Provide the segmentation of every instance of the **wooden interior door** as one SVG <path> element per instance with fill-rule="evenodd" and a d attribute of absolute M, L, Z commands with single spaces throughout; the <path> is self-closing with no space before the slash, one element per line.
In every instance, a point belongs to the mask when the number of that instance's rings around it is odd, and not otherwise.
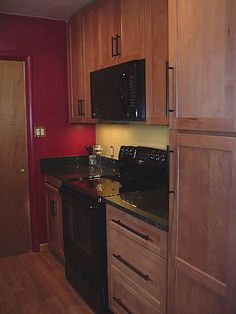
<path fill-rule="evenodd" d="M 171 244 L 169 258 L 170 265 L 169 269 L 168 306 L 168 313 L 183 314 L 208 314 L 236 313 L 236 302 L 235 298 L 236 290 L 236 252 L 235 248 L 236 234 L 236 214 L 235 210 L 236 202 L 236 138 L 216 136 L 181 134 L 171 136 L 171 150 L 175 150 L 171 157 L 171 173 L 170 188 L 176 192 L 172 194 L 170 210 L 170 231 L 169 238 Z M 176 176 L 172 177 L 175 172 Z"/>
<path fill-rule="evenodd" d="M 0 185 L 1 189 L 0 200 L 0 256 L 10 255 L 32 250 L 31 249 L 30 214 L 29 203 L 28 170 L 27 139 L 26 111 L 25 96 L 25 67 L 24 62 L 14 61 L 8 61 L 0 60 L 0 145 L 1 149 L 0 158 Z"/>
<path fill-rule="evenodd" d="M 169 0 L 169 60 L 170 64 L 173 68 L 170 72 L 170 109 L 175 111 L 170 113 L 172 127 L 178 129 L 191 130 L 236 132 L 236 108 L 235 104 L 236 84 L 236 64 L 235 60 L 236 50 L 236 21 L 234 12 L 236 11 L 236 0 Z"/>

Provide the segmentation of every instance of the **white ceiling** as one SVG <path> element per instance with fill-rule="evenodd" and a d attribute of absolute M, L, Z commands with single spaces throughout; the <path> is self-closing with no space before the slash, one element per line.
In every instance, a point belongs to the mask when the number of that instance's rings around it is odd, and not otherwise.
<path fill-rule="evenodd" d="M 90 3 L 94 2 L 94 0 L 0 0 L 0 12 L 2 13 L 22 15 L 28 16 L 48 18 L 52 19 L 65 20 L 72 15 L 81 8 Z"/>

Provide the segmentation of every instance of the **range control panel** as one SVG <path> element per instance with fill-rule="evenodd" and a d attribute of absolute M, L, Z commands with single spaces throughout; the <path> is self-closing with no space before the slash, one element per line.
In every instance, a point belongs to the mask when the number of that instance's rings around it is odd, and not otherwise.
<path fill-rule="evenodd" d="M 119 154 L 119 161 L 122 162 L 130 162 L 138 164 L 143 164 L 148 165 L 153 167 L 167 166 L 168 164 L 168 154 L 167 150 L 163 150 L 155 148 L 144 147 L 138 146 L 121 146 Z"/>

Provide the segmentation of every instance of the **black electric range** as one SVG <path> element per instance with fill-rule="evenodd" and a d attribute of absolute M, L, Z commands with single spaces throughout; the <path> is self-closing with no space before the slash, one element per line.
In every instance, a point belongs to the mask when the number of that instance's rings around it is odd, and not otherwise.
<path fill-rule="evenodd" d="M 64 183 L 61 191 L 69 191 L 72 193 L 80 192 L 92 198 L 99 203 L 106 197 L 126 194 L 130 192 L 138 192 L 156 190 L 163 191 L 167 191 L 168 187 L 168 156 L 167 151 L 153 148 L 128 146 L 121 146 L 119 157 L 120 170 L 118 174 L 109 174 L 96 172 L 96 175 L 91 175 L 91 173 L 86 176 L 85 174 L 77 174 L 65 175 L 63 178 Z M 155 200 L 160 194 L 159 192 L 155 197 Z M 152 198 L 153 194 L 146 197 Z M 147 193 L 142 195 L 144 198 Z"/>
<path fill-rule="evenodd" d="M 107 267 L 106 256 L 106 225 L 105 202 L 108 202 L 130 212 L 133 210 L 134 215 L 138 217 L 143 217 L 148 221 L 155 221 L 156 214 L 159 214 L 156 224 L 157 226 L 161 225 L 165 227 L 166 215 L 168 204 L 168 156 L 167 151 L 152 148 L 128 146 L 121 146 L 119 154 L 119 175 L 104 175 L 91 177 L 71 177 L 66 179 L 61 188 L 62 198 L 63 224 L 66 277 L 78 291 L 80 295 L 84 298 L 97 313 L 107 313 L 107 275 L 106 271 Z"/>

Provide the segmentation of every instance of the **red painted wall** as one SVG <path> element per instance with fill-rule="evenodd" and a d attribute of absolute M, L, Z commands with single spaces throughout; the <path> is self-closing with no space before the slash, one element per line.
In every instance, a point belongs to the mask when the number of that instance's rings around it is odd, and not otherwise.
<path fill-rule="evenodd" d="M 56 156 L 76 155 L 85 153 L 84 145 L 90 143 L 95 143 L 95 130 L 93 126 L 85 125 L 79 125 L 75 126 L 67 124 L 68 118 L 67 86 L 66 39 L 66 23 L 61 21 L 0 14 L 0 50 L 1 54 L 11 54 L 31 56 L 32 66 L 32 93 L 33 125 L 45 125 L 47 134 L 46 138 L 34 138 L 34 146 L 37 199 L 37 207 L 32 209 L 32 214 L 34 218 L 34 229 L 32 233 L 34 238 L 34 248 L 38 247 L 39 243 L 44 243 L 46 240 L 46 223 L 44 199 L 44 186 L 42 176 L 40 172 L 39 163 L 41 157 Z"/>

